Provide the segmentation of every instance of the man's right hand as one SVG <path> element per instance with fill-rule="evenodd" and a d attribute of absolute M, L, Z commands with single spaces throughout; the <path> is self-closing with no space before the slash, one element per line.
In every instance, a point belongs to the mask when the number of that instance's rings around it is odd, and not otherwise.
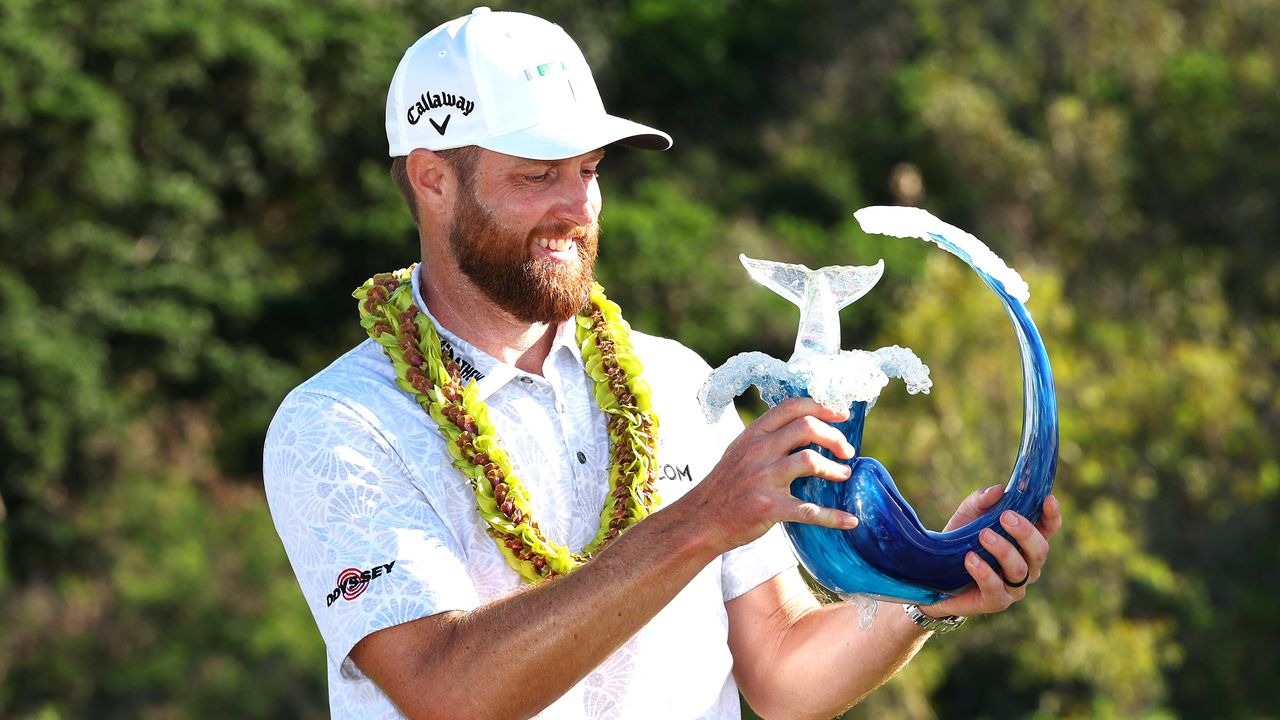
<path fill-rule="evenodd" d="M 697 522 L 716 534 L 724 552 L 760 537 L 778 521 L 796 521 L 839 529 L 851 529 L 858 524 L 857 518 L 849 513 L 800 501 L 790 494 L 790 484 L 795 478 L 811 476 L 834 481 L 846 481 L 851 475 L 851 466 L 827 458 L 806 446 L 815 444 L 828 450 L 839 459 L 851 460 L 857 452 L 831 423 L 848 420 L 848 412 L 831 410 L 808 398 L 790 398 L 774 407 L 750 424 L 726 450 L 721 460 L 701 483 L 671 507 L 692 503 L 690 511 L 698 514 Z"/>

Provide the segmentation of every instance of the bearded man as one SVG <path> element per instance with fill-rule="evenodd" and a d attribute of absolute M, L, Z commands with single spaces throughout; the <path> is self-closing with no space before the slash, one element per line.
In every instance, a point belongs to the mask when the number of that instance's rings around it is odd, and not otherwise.
<path fill-rule="evenodd" d="M 1051 497 L 1037 526 L 1010 512 L 1001 521 L 1018 546 L 989 531 L 982 542 L 1001 567 L 969 557 L 973 588 L 934 606 L 882 612 L 871 630 L 859 629 L 857 606 L 819 603 L 805 586 L 778 522 L 786 520 L 852 529 L 853 515 L 796 501 L 787 489 L 796 476 L 847 480 L 850 466 L 803 448 L 815 443 L 847 461 L 855 451 L 831 424 L 847 417 L 802 398 L 785 401 L 744 429 L 732 412 L 715 425 L 705 422 L 695 397 L 710 368 L 679 343 L 631 331 L 593 281 L 602 199 L 596 176 L 609 144 L 664 150 L 672 143 L 666 133 L 607 114 L 580 49 L 559 27 L 533 16 L 480 9 L 429 32 L 407 51 L 390 84 L 386 118 L 393 174 L 419 227 L 422 263 L 406 271 L 376 276 L 359 290 L 362 323 L 372 336 L 287 396 L 267 433 L 264 472 L 272 516 L 327 646 L 331 710 L 339 718 L 737 718 L 739 690 L 764 717 L 829 717 L 855 703 L 898 670 L 933 632 L 951 629 L 965 616 L 1006 609 L 1038 578 L 1061 514 Z M 997 501 L 999 486 L 967 497 L 948 527 L 963 525 Z"/>

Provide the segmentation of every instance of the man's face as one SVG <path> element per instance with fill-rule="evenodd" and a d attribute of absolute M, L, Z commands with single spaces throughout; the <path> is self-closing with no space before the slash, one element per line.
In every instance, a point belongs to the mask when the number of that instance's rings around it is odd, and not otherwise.
<path fill-rule="evenodd" d="M 448 239 L 451 251 L 462 272 L 499 306 L 518 319 L 527 322 L 558 323 L 582 311 L 589 298 L 598 246 L 600 195 L 595 175 L 603 151 L 560 161 L 532 161 L 483 151 L 472 176 L 462 184 L 455 200 L 453 224 Z"/>

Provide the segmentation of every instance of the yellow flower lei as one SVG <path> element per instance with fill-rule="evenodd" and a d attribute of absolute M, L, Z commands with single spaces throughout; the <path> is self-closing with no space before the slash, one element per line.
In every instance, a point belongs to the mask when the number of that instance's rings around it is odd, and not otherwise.
<path fill-rule="evenodd" d="M 486 405 L 479 398 L 475 380 L 462 387 L 457 362 L 443 350 L 435 327 L 413 302 L 411 280 L 415 266 L 373 276 L 352 294 L 359 301 L 360 323 L 382 348 L 395 369 L 397 386 L 411 394 L 435 421 L 457 468 L 474 488 L 479 512 L 506 562 L 529 583 L 571 572 L 660 505 L 656 488 L 657 419 L 653 412 L 649 385 L 640 377 L 643 369 L 630 344 L 630 329 L 617 305 L 608 300 L 599 284 L 593 284 L 588 309 L 576 317 L 576 334 L 588 375 L 593 379 L 595 398 L 607 417 L 612 459 L 608 477 L 609 488 L 596 537 L 578 554 L 545 537 L 531 516 L 529 496 L 499 442 Z"/>

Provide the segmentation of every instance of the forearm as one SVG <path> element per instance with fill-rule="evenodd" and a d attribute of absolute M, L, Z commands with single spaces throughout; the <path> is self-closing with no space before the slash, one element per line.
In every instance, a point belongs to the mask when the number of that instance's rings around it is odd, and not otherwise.
<path fill-rule="evenodd" d="M 858 628 L 860 608 L 846 603 L 820 607 L 797 573 L 778 577 L 729 603 L 730 639 L 735 651 L 735 674 L 748 701 L 765 717 L 830 717 L 855 703 L 891 677 L 918 651 L 927 635 L 896 604 L 883 603 L 873 628 L 864 631 Z M 1010 511 L 1001 516 L 1001 524 L 1017 542 L 1017 546 L 995 533 L 984 533 L 983 546 L 999 560 L 1000 572 L 970 552 L 965 567 L 975 583 L 970 588 L 923 610 L 929 614 L 969 616 L 1002 611 L 1025 594 L 1024 584 L 1008 585 L 1003 578 L 1025 578 L 1028 584 L 1037 579 L 1049 550 L 1048 540 L 1061 526 L 1060 505 L 1051 497 L 1046 500 L 1040 522 L 1036 526 Z M 1003 495 L 998 485 L 972 493 L 944 528 L 949 531 L 980 516 Z"/>
<path fill-rule="evenodd" d="M 499 600 L 454 618 L 447 640 L 432 649 L 428 668 L 439 689 L 452 688 L 447 704 L 423 698 L 423 705 L 446 706 L 450 717 L 525 717 L 540 711 L 578 682 L 647 623 L 718 554 L 673 507 L 642 521 L 586 565 L 567 576 Z"/>
<path fill-rule="evenodd" d="M 798 502 L 787 489 L 791 480 L 802 475 L 844 480 L 849 469 L 807 449 L 795 454 L 793 449 L 817 443 L 841 457 L 852 457 L 853 450 L 838 432 L 807 412 L 838 420 L 843 417 L 808 400 L 791 399 L 770 410 L 734 441 L 714 469 L 684 496 L 632 528 L 591 561 L 573 573 L 465 613 L 444 613 L 379 631 L 361 640 L 350 654 L 357 664 L 410 717 L 430 717 L 442 711 L 450 717 L 520 717 L 533 715 L 560 697 L 631 637 L 675 597 L 707 564 L 724 552 L 754 540 L 780 520 L 794 520 L 848 529 L 857 521 L 845 512 Z"/>
<path fill-rule="evenodd" d="M 773 652 L 751 667 L 738 670 L 748 700 L 759 713 L 769 718 L 831 718 L 855 704 L 898 672 L 920 649 L 929 635 L 909 620 L 898 604 L 882 603 L 873 626 L 865 630 L 859 627 L 861 608 L 849 603 L 838 603 L 810 609 L 786 621 L 789 626 L 779 634 L 780 642 Z"/>

